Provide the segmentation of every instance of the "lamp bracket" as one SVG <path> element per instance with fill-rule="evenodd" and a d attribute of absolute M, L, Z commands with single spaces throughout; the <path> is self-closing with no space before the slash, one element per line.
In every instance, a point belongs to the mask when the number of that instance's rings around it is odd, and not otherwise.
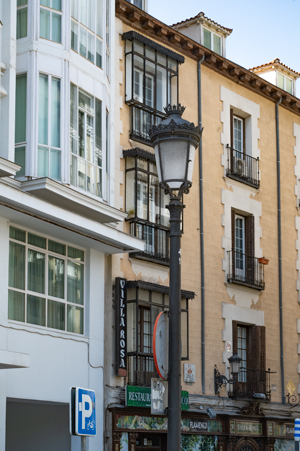
<path fill-rule="evenodd" d="M 218 394 L 220 390 L 220 389 L 223 385 L 225 386 L 228 384 L 233 384 L 236 382 L 235 378 L 229 379 L 224 375 L 221 375 L 215 364 L 214 373 L 215 392 L 215 394 Z"/>

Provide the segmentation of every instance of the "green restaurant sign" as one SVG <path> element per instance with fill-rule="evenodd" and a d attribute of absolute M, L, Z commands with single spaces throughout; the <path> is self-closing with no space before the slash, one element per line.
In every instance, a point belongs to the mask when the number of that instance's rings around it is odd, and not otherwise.
<path fill-rule="evenodd" d="M 131 386 L 127 385 L 125 388 L 125 402 L 126 406 L 142 407 L 146 407 L 151 408 L 151 388 L 147 387 Z M 181 410 L 188 410 L 189 406 L 189 393 L 186 391 L 181 391 Z"/>

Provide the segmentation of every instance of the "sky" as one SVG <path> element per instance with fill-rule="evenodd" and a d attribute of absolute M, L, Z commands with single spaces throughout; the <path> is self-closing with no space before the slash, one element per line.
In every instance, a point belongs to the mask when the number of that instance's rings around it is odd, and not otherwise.
<path fill-rule="evenodd" d="M 234 30 L 226 40 L 226 58 L 248 69 L 271 61 L 278 57 L 283 64 L 300 73 L 300 0 L 195 0 L 148 0 L 148 13 L 168 25 L 170 25 L 195 16 L 200 12 L 204 12 L 205 16 L 225 27 Z M 300 98 L 300 79 L 296 86 L 296 95 Z"/>

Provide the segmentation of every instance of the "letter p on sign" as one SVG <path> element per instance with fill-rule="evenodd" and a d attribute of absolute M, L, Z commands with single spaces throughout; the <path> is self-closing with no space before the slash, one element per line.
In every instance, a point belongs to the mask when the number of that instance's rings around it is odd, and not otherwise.
<path fill-rule="evenodd" d="M 96 436 L 96 426 L 95 403 L 95 392 L 92 390 L 80 388 L 76 388 L 76 397 L 75 406 L 76 404 L 75 413 L 75 431 L 76 435 L 87 436 Z"/>

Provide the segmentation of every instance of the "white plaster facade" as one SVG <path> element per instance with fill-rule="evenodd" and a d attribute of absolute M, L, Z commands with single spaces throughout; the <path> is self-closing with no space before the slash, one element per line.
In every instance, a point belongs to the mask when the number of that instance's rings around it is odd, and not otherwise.
<path fill-rule="evenodd" d="M 70 437 L 69 428 L 70 387 L 83 387 L 96 390 L 97 436 L 87 440 L 87 450 L 104 450 L 103 385 L 104 343 L 104 306 L 107 275 L 105 269 L 105 255 L 139 249 L 143 251 L 143 242 L 119 230 L 125 215 L 114 202 L 114 183 L 110 178 L 114 170 L 114 121 L 110 120 L 107 127 L 106 111 L 111 119 L 114 114 L 114 12 L 114 2 L 109 2 L 109 12 L 106 16 L 106 4 L 101 2 L 103 26 L 105 30 L 105 18 L 109 16 L 110 51 L 107 59 L 103 50 L 103 69 L 71 50 L 71 1 L 65 0 L 61 1 L 61 44 L 40 38 L 39 0 L 28 0 L 27 23 L 27 36 L 16 40 L 17 1 L 0 0 L 0 20 L 3 25 L 0 34 L 1 89 L 0 104 L 0 289 L 1 296 L 0 315 L 0 378 L 1 382 L 0 451 L 18 449 L 35 451 L 39 450 L 76 451 L 81 449 L 80 437 Z M 83 329 L 81 333 L 30 323 L 26 321 L 8 319 L 9 253 L 10 226 L 46 239 L 79 249 L 84 252 L 83 301 Z M 99 197 L 70 184 L 70 82 L 102 102 L 102 113 L 103 196 Z M 37 168 L 39 90 L 38 79 L 40 73 L 60 79 L 61 180 L 38 177 Z M 16 75 L 27 73 L 26 132 L 26 163 L 24 176 L 15 178 L 20 168 L 15 162 L 15 105 Z M 105 50 L 105 34 L 101 39 Z M 105 153 L 105 142 L 109 147 Z"/>

